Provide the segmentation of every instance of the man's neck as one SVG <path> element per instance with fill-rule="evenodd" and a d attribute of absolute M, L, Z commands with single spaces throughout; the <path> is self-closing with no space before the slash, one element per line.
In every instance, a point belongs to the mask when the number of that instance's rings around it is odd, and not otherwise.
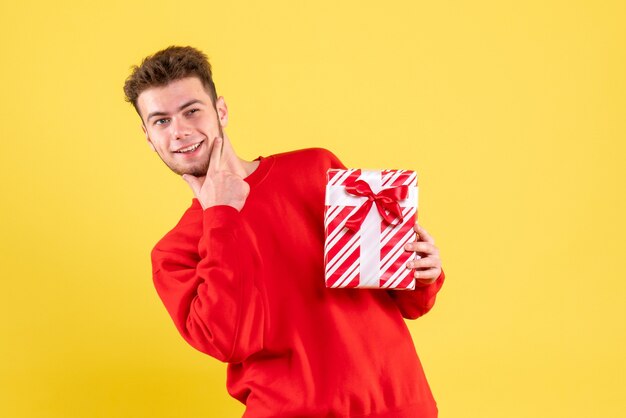
<path fill-rule="evenodd" d="M 233 154 L 229 160 L 223 161 L 221 169 L 229 171 L 243 178 L 245 178 L 254 172 L 257 168 L 260 162 L 261 161 L 248 161 L 244 160 Z"/>
<path fill-rule="evenodd" d="M 261 162 L 257 160 L 251 161 L 246 161 L 242 160 L 242 164 L 246 173 L 244 178 L 252 174 L 258 167 L 260 163 Z"/>
<path fill-rule="evenodd" d="M 224 131 L 223 136 L 224 140 L 223 151 L 224 154 L 222 162 L 222 169 L 228 170 L 238 175 L 243 178 L 245 178 L 254 172 L 259 165 L 260 161 L 247 161 L 238 157 L 227 134 Z"/>

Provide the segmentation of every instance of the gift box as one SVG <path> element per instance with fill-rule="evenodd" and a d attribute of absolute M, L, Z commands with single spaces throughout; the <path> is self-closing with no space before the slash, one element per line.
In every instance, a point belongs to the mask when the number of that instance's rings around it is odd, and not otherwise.
<path fill-rule="evenodd" d="M 413 252 L 404 250 L 405 244 L 416 239 L 414 226 L 417 215 L 417 173 L 409 170 L 390 170 L 374 171 L 355 169 L 328 169 L 325 202 L 325 246 L 324 250 L 326 287 L 337 288 L 360 288 L 415 289 L 415 280 L 412 269 L 406 267 L 407 262 L 420 257 Z"/>

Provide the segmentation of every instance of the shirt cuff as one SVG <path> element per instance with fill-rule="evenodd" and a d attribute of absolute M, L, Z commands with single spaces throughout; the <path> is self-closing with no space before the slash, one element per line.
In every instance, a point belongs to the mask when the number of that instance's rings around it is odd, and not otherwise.
<path fill-rule="evenodd" d="M 203 209 L 203 221 L 204 229 L 207 230 L 221 228 L 231 228 L 240 221 L 240 212 L 234 207 L 227 205 L 217 205 Z"/>

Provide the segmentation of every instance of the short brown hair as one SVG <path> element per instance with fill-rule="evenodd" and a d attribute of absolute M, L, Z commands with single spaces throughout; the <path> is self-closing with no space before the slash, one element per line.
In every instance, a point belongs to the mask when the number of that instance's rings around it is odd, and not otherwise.
<path fill-rule="evenodd" d="M 197 49 L 189 46 L 170 46 L 144 59 L 140 66 L 133 66 L 131 75 L 125 81 L 124 90 L 126 101 L 132 103 L 138 114 L 137 100 L 139 95 L 148 88 L 164 86 L 173 81 L 188 77 L 195 76 L 199 78 L 215 105 L 217 95 L 212 76 L 211 66 L 206 55 Z"/>

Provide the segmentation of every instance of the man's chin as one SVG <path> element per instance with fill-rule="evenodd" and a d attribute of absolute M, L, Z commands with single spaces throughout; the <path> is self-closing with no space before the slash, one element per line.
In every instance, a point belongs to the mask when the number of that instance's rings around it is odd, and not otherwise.
<path fill-rule="evenodd" d="M 185 174 L 192 175 L 196 177 L 202 177 L 206 175 L 208 167 L 208 163 L 206 166 L 186 167 L 173 167 L 168 165 L 171 170 L 175 173 L 181 176 Z"/>
<path fill-rule="evenodd" d="M 207 169 L 200 169 L 198 170 L 194 170 L 188 173 L 196 177 L 203 177 L 207 175 Z"/>

